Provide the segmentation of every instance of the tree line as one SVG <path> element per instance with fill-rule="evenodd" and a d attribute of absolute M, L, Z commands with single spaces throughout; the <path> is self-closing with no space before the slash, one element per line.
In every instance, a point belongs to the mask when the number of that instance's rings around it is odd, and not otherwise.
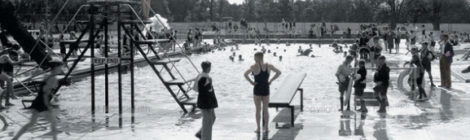
<path fill-rule="evenodd" d="M 229 19 L 236 21 L 244 18 L 249 22 L 279 22 L 283 19 L 288 21 L 305 22 L 365 22 L 390 23 L 393 28 L 398 23 L 434 23 L 435 29 L 439 29 L 439 23 L 470 23 L 470 17 L 465 14 L 470 13 L 470 6 L 468 0 L 245 0 L 244 3 L 239 5 L 230 3 L 226 0 L 152 0 L 151 6 L 154 11 L 169 19 L 170 22 L 189 22 L 212 21 L 225 21 Z M 16 9 L 21 19 L 31 22 L 52 18 L 48 13 L 57 13 L 65 1 L 61 0 L 27 1 L 28 0 L 15 0 Z M 60 20 L 68 20 L 79 7 L 82 4 L 87 2 L 83 0 L 70 0 Z M 51 18 L 43 18 L 48 16 Z M 86 15 L 86 12 L 81 13 Z"/>

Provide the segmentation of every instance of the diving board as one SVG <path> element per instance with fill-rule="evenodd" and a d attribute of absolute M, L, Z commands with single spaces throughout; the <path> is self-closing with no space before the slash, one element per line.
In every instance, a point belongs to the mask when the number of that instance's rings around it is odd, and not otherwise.
<path fill-rule="evenodd" d="M 294 109 L 295 111 L 295 107 L 291 104 L 298 90 L 299 92 L 300 90 L 300 110 L 303 111 L 303 89 L 301 88 L 300 87 L 306 76 L 306 73 L 301 73 L 299 74 L 292 74 L 287 76 L 281 85 L 275 93 L 271 95 L 269 104 L 267 105 L 270 107 L 274 107 L 277 109 L 280 107 L 290 108 L 290 120 L 291 126 L 294 126 L 295 114 Z M 277 116 L 286 116 L 287 111 L 280 111 Z M 285 121 L 276 119 L 272 121 L 276 123 L 276 127 L 278 122 L 283 122 Z M 283 117 L 274 117 L 277 118 L 285 118 Z"/>

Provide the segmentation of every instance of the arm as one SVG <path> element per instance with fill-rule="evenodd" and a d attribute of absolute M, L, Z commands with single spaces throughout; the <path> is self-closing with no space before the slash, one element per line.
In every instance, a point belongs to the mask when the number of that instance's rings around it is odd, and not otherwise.
<path fill-rule="evenodd" d="M 202 95 L 204 93 L 206 92 L 201 92 L 201 90 L 205 89 L 205 87 L 208 82 L 207 83 L 207 78 L 200 78 L 200 80 L 196 82 L 198 82 L 198 91 L 199 95 Z"/>
<path fill-rule="evenodd" d="M 247 70 L 244 74 L 245 79 L 252 85 L 253 85 L 257 84 L 252 80 L 250 79 L 249 74 L 252 73 L 252 68 L 250 67 L 251 68 Z"/>
<path fill-rule="evenodd" d="M 269 85 L 270 84 L 275 80 L 281 75 L 281 71 L 272 65 L 269 65 L 270 69 L 276 73 L 273 78 L 269 81 Z"/>

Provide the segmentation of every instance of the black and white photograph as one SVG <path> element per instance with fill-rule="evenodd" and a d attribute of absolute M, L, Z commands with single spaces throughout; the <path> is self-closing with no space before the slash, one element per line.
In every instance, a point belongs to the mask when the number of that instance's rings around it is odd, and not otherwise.
<path fill-rule="evenodd" d="M 0 140 L 466 140 L 470 138 L 470 78 L 470 0 L 0 0 Z"/>

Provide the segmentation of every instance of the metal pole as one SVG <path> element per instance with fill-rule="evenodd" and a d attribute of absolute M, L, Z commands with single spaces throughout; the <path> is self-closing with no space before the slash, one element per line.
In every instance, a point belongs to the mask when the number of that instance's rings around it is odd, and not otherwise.
<path fill-rule="evenodd" d="M 94 64 L 93 60 L 94 58 L 94 51 L 95 47 L 94 42 L 94 37 L 95 39 L 94 32 L 95 28 L 94 14 L 95 14 L 93 10 L 96 10 L 92 8 L 97 8 L 93 6 L 95 5 L 91 5 L 90 9 L 91 8 L 92 9 L 90 15 L 90 23 L 89 23 L 91 28 L 90 29 L 89 43 L 91 43 L 93 44 L 90 44 L 91 48 L 91 68 L 91 99 L 92 115 L 96 114 L 95 113 L 95 81 Z"/>
<path fill-rule="evenodd" d="M 130 44 L 130 52 L 131 50 L 130 59 L 130 63 L 131 79 L 130 78 L 131 86 L 131 112 L 132 114 L 131 119 L 131 123 L 134 123 L 135 104 L 134 95 L 135 97 L 134 80 L 134 50 L 134 45 L 135 45 L 133 41 L 131 41 Z M 135 40 L 137 40 L 139 39 L 137 35 L 136 34 Z M 135 26 L 137 26 L 136 24 Z"/>
<path fill-rule="evenodd" d="M 108 76 L 109 70 L 108 63 L 105 63 L 105 112 L 106 114 L 109 113 L 109 81 Z M 107 13 L 106 11 L 104 14 L 105 15 L 104 20 L 104 25 L 105 23 L 104 30 L 105 30 L 104 33 L 105 34 L 104 37 L 105 40 L 104 41 L 105 44 L 104 45 L 105 48 L 104 49 L 105 52 L 104 53 L 105 58 L 108 58 L 108 53 L 109 45 L 108 47 L 109 37 L 109 33 Z M 108 10 L 108 7 L 105 7 L 106 10 Z"/>
<path fill-rule="evenodd" d="M 121 67 L 122 67 L 121 61 L 118 65 L 118 94 L 119 118 L 119 127 L 122 128 L 122 75 L 122 71 Z M 117 14 L 118 22 L 118 41 L 122 41 L 121 40 L 121 19 L 120 15 L 121 15 L 120 5 L 117 6 L 118 12 L 118 16 Z M 121 42 L 119 42 L 118 45 L 118 58 L 122 59 L 122 47 Z"/>

